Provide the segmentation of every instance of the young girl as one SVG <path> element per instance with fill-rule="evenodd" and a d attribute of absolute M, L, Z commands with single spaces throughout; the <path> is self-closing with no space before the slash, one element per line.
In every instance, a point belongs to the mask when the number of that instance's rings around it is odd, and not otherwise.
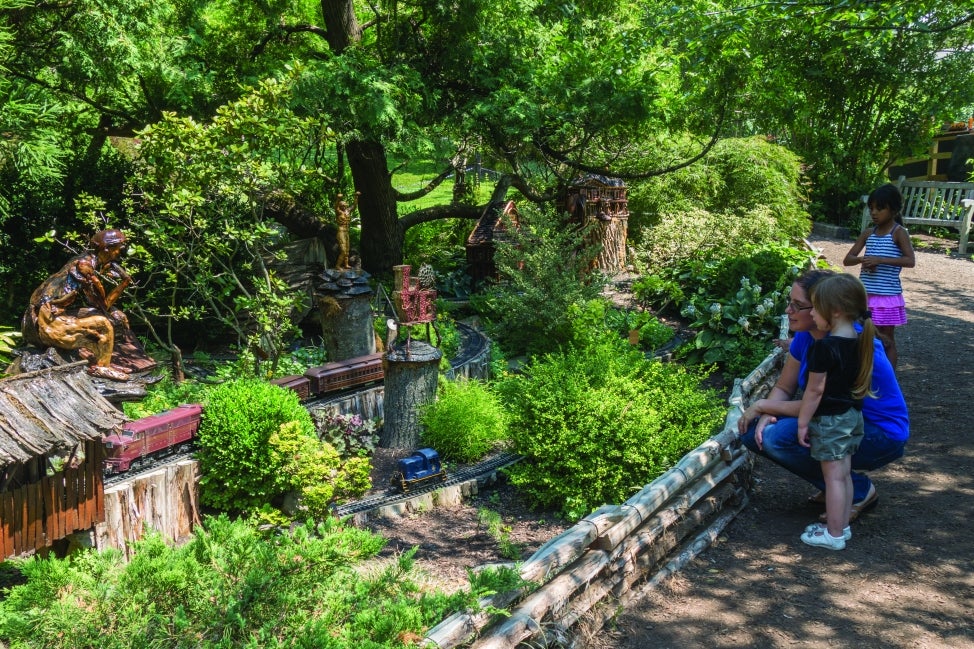
<path fill-rule="evenodd" d="M 827 336 L 814 342 L 808 353 L 808 375 L 797 422 L 798 443 L 810 449 L 811 456 L 820 462 L 824 478 L 827 522 L 809 524 L 800 539 L 807 544 L 840 551 L 852 536 L 849 523 L 853 497 L 851 470 L 852 458 L 863 436 L 862 400 L 869 394 L 873 363 L 873 339 L 875 332 L 867 306 L 867 294 L 862 282 L 849 274 L 836 274 L 821 280 L 811 288 L 811 316 L 819 330 L 829 332 Z M 862 334 L 857 333 L 856 322 L 862 322 Z"/>
<path fill-rule="evenodd" d="M 861 264 L 860 279 L 866 287 L 873 321 L 891 364 L 896 369 L 897 353 L 894 335 L 895 327 L 906 324 L 907 320 L 900 278 L 901 269 L 915 267 L 915 257 L 908 231 L 902 225 L 901 211 L 903 201 L 901 193 L 895 185 L 887 184 L 875 189 L 867 200 L 874 227 L 865 229 L 844 259 L 844 266 Z M 857 256 L 864 250 L 864 255 Z"/>

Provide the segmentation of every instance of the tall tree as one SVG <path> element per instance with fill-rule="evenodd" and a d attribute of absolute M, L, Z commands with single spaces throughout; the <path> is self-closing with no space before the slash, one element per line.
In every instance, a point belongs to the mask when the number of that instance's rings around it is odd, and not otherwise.
<path fill-rule="evenodd" d="M 852 0 L 840 3 L 800 0 L 740 5 L 734 2 L 684 5 L 670 27 L 676 35 L 700 34 L 686 45 L 698 67 L 714 70 L 733 67 L 744 80 L 735 90 L 735 102 L 747 108 L 739 113 L 739 133 L 757 132 L 769 134 L 804 157 L 812 182 L 813 207 L 818 216 L 841 223 L 858 211 L 858 196 L 883 179 L 883 173 L 893 160 L 918 153 L 929 146 L 929 137 L 941 123 L 974 106 L 974 85 L 970 84 L 974 60 L 974 10 L 969 3 L 956 0 L 901 3 L 888 0 Z"/>

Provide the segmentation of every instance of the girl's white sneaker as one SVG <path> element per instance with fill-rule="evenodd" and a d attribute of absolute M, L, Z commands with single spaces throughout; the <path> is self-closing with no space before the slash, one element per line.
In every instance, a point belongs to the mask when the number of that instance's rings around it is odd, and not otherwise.
<path fill-rule="evenodd" d="M 805 533 L 809 533 L 813 532 L 818 529 L 827 529 L 826 525 L 822 523 L 812 523 L 805 528 Z M 842 536 L 843 540 L 848 541 L 852 538 L 852 532 L 850 526 L 846 526 L 842 532 Z"/>
<path fill-rule="evenodd" d="M 809 545 L 823 548 L 831 550 L 841 550 L 845 548 L 846 542 L 844 536 L 844 531 L 842 536 L 838 537 L 832 537 L 829 533 L 826 527 L 818 527 L 810 532 L 806 531 L 801 536 L 801 541 Z"/>

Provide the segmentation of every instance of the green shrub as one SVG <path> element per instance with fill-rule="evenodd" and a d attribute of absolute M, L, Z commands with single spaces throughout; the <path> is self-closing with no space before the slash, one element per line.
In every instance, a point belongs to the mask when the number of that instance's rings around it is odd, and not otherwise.
<path fill-rule="evenodd" d="M 0 325 L 0 363 L 4 367 L 13 361 L 13 357 L 12 353 L 14 349 L 21 341 L 21 332 L 13 329 L 13 327 Z M 0 376 L 2 376 L 2 369 L 0 369 Z"/>
<path fill-rule="evenodd" d="M 299 507 L 312 519 L 318 520 L 328 517 L 331 506 L 337 502 L 343 502 L 362 495 L 371 487 L 369 460 L 365 457 L 353 457 L 343 461 L 338 452 L 329 444 L 308 436 L 297 421 L 283 423 L 278 432 L 272 434 L 268 442 L 270 465 L 277 467 L 280 475 L 290 489 L 299 492 Z"/>
<path fill-rule="evenodd" d="M 476 604 L 470 591 L 448 596 L 422 589 L 411 552 L 406 552 L 384 570 L 363 570 L 359 564 L 376 556 L 386 541 L 368 531 L 342 525 L 333 517 L 314 527 L 298 526 L 291 532 L 267 538 L 240 521 L 208 517 L 187 544 L 172 548 L 154 531 L 133 545 L 133 557 L 127 563 L 118 551 L 82 553 L 66 559 L 32 557 L 18 562 L 27 582 L 10 589 L 0 601 L 0 636 L 10 647 L 56 649 L 95 647 L 102 649 L 142 649 L 146 647 L 196 647 L 204 649 L 229 649 L 233 647 L 323 647 L 329 649 L 399 649 L 402 635 L 419 635 L 452 612 Z"/>
<path fill-rule="evenodd" d="M 723 406 L 715 393 L 700 388 L 702 373 L 647 359 L 621 339 L 607 339 L 600 344 L 535 358 L 522 375 L 508 376 L 497 386 L 509 408 L 512 449 L 525 457 L 509 470 L 510 477 L 521 493 L 538 505 L 559 508 L 568 519 L 578 519 L 604 503 L 621 503 L 709 437 L 723 420 Z"/>
<path fill-rule="evenodd" d="M 583 304 L 600 296 L 605 280 L 601 274 L 588 272 L 589 261 L 595 258 L 595 250 L 582 245 L 585 231 L 566 226 L 560 217 L 551 210 L 547 211 L 527 207 L 521 212 L 521 229 L 509 228 L 509 240 L 498 243 L 495 260 L 503 280 L 482 296 L 471 296 L 471 303 L 483 317 L 490 336 L 510 357 L 525 354 L 541 354 L 556 350 L 568 344 L 572 335 L 572 323 L 567 311 L 571 304 Z"/>
<path fill-rule="evenodd" d="M 221 384 L 210 391 L 204 404 L 204 412 L 197 440 L 197 458 L 200 464 L 201 503 L 229 511 L 257 509 L 272 498 L 289 490 L 289 482 L 270 458 L 269 439 L 279 431 L 282 424 L 298 422 L 302 434 L 316 441 L 315 429 L 309 413 L 300 403 L 294 392 L 258 379 L 244 379 Z"/>
<path fill-rule="evenodd" d="M 691 165 L 672 172 L 634 183 L 629 188 L 630 227 L 633 232 L 632 242 L 640 249 L 652 247 L 646 235 L 657 242 L 664 241 L 669 237 L 652 234 L 652 230 L 660 227 L 667 229 L 671 221 L 686 221 L 686 230 L 695 230 L 693 225 L 703 220 L 712 221 L 718 230 L 696 230 L 699 241 L 708 241 L 713 245 L 720 245 L 724 227 L 756 238 L 737 238 L 727 242 L 732 246 L 742 241 L 797 241 L 808 234 L 811 220 L 804 209 L 807 199 L 800 158 L 785 147 L 769 142 L 763 137 L 721 139 L 704 158 Z M 672 143 L 674 151 L 684 151 L 694 147 L 687 139 L 675 138 Z M 673 152 L 662 150 L 660 156 L 674 158 Z M 765 226 L 757 228 L 750 221 L 758 221 Z M 712 215 L 712 219 L 701 219 L 702 214 Z"/>
<path fill-rule="evenodd" d="M 125 415 L 133 419 L 137 419 L 153 415 L 176 407 L 181 404 L 194 403 L 203 403 L 206 399 L 206 394 L 213 386 L 190 380 L 187 380 L 177 383 L 167 377 L 156 383 L 147 387 L 146 396 L 138 402 L 123 402 L 123 410 Z"/>
<path fill-rule="evenodd" d="M 440 380 L 438 399 L 422 408 L 420 415 L 421 439 L 424 444 L 437 450 L 444 459 L 464 463 L 479 460 L 507 437 L 507 417 L 500 400 L 487 384 L 477 381 L 461 379 L 456 381 Z"/>
<path fill-rule="evenodd" d="M 696 260 L 715 260 L 734 256 L 749 248 L 769 244 L 787 242 L 787 238 L 778 231 L 774 216 L 769 208 L 758 206 L 743 218 L 730 218 L 724 213 L 710 212 L 697 208 L 678 213 L 669 213 L 656 225 L 643 231 L 641 242 L 633 248 L 640 267 L 648 269 L 649 274 L 657 274 L 676 267 L 681 263 Z"/>

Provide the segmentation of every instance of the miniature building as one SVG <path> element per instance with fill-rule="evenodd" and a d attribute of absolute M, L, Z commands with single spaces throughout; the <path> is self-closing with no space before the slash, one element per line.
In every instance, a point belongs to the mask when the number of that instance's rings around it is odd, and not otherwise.
<path fill-rule="evenodd" d="M 509 201 L 505 204 L 493 203 L 487 207 L 469 236 L 466 244 L 467 272 L 476 284 L 488 278 L 494 278 L 498 275 L 494 260 L 495 242 L 505 238 L 508 226 L 519 227 L 519 215 L 514 201 Z"/>
<path fill-rule="evenodd" d="M 624 183 L 620 180 L 597 175 L 589 175 L 576 180 L 567 189 L 564 204 L 564 208 L 575 224 L 584 225 L 595 221 L 598 225 L 596 242 L 601 243 L 601 249 L 592 267 L 607 273 L 616 273 L 625 270 L 628 221 L 629 213 L 628 209 L 627 190 Z"/>
<path fill-rule="evenodd" d="M 411 278 L 411 265 L 398 265 L 393 267 L 394 278 L 393 302 L 400 324 L 408 325 L 435 322 L 435 303 L 437 292 L 432 286 L 432 281 L 421 281 L 421 278 Z"/>
<path fill-rule="evenodd" d="M 21 374 L 0 380 L 0 559 L 47 547 L 77 531 L 89 529 L 105 518 L 103 476 L 104 448 L 101 441 L 102 436 L 118 430 L 125 420 L 125 416 L 100 394 L 84 370 L 87 363 L 82 362 Z"/>

